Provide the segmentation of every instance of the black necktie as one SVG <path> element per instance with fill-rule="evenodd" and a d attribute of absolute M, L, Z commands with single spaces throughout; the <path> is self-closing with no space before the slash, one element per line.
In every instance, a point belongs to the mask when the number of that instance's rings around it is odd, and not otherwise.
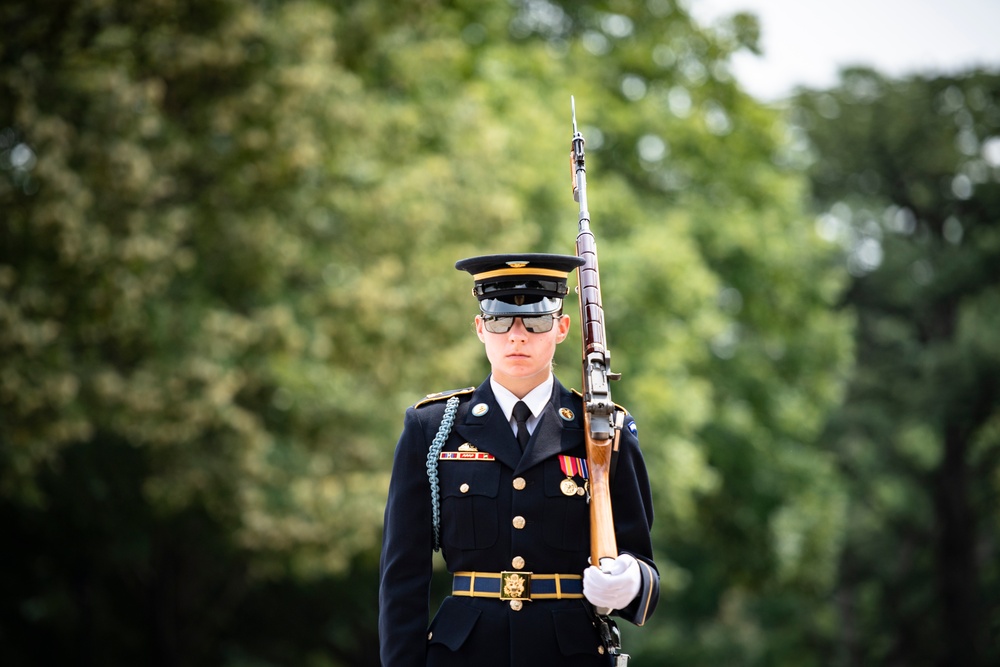
<path fill-rule="evenodd" d="M 517 440 L 523 452 L 529 439 L 529 434 L 527 426 L 527 419 L 531 416 L 531 412 L 527 405 L 522 401 L 518 401 L 513 410 L 513 414 L 517 427 Z"/>

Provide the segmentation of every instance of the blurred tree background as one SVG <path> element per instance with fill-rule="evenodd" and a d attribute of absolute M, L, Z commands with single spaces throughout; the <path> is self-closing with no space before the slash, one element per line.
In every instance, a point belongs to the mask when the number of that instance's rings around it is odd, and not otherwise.
<path fill-rule="evenodd" d="M 842 244 L 853 279 L 843 304 L 857 315 L 857 356 L 846 399 L 830 420 L 820 442 L 836 457 L 851 499 L 835 595 L 841 635 L 838 647 L 842 664 L 935 665 L 983 665 L 1000 663 L 1000 515 L 997 511 L 1000 488 L 1000 264 L 1000 74 L 973 71 L 962 77 L 918 77 L 892 82 L 869 70 L 845 71 L 838 89 L 800 94 L 795 123 L 809 135 L 817 157 L 809 168 L 822 237 Z"/>
<path fill-rule="evenodd" d="M 783 108 L 766 107 L 744 93 L 727 68 L 733 52 L 756 49 L 757 22 L 744 14 L 705 28 L 674 0 L 396 0 L 392 2 L 184 0 L 16 0 L 0 7 L 0 474 L 0 516 L 6 529 L 0 572 L 0 660 L 6 665 L 376 665 L 377 561 L 388 468 L 404 408 L 428 392 L 479 383 L 488 369 L 470 323 L 475 308 L 456 258 L 514 250 L 572 253 L 578 212 L 569 192 L 570 94 L 587 141 L 590 205 L 600 251 L 610 342 L 622 380 L 615 396 L 637 416 L 656 501 L 655 543 L 664 586 L 660 609 L 645 629 L 623 628 L 635 663 L 655 665 L 987 665 L 998 661 L 998 558 L 997 286 L 1000 78 L 987 74 L 891 82 L 872 72 L 848 72 L 837 91 L 807 91 Z M 578 336 L 559 349 L 557 375 L 577 386 Z"/>

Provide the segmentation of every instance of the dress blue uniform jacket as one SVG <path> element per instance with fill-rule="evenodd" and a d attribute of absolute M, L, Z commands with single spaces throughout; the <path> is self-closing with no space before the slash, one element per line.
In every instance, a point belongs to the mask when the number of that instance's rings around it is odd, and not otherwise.
<path fill-rule="evenodd" d="M 610 657 L 602 651 L 584 599 L 526 600 L 519 611 L 497 598 L 447 596 L 428 627 L 428 615 L 433 543 L 431 489 L 427 473 L 427 454 L 445 413 L 447 394 L 424 401 L 407 410 L 402 434 L 397 445 L 385 513 L 381 566 L 379 630 L 382 667 L 487 667 L 534 666 L 608 667 Z M 565 477 L 557 455 L 586 458 L 581 397 L 554 381 L 553 394 L 523 454 L 487 380 L 480 387 L 452 393 L 461 399 L 444 452 L 455 452 L 465 443 L 494 456 L 495 460 L 438 459 L 442 550 L 449 572 L 470 571 L 495 573 L 517 569 L 538 574 L 582 574 L 589 563 L 589 510 L 585 496 L 564 496 L 559 487 Z M 658 599 L 659 579 L 653 560 L 649 533 L 653 516 L 648 478 L 630 415 L 623 427 L 615 476 L 611 481 L 613 514 L 619 551 L 635 555 L 642 573 L 641 590 L 630 605 L 614 614 L 640 626 L 650 616 Z M 524 567 L 515 567 L 519 556 Z"/>

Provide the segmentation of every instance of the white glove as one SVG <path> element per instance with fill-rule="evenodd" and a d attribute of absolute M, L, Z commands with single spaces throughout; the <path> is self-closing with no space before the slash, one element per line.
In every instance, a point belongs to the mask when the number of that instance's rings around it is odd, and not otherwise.
<path fill-rule="evenodd" d="M 620 554 L 616 559 L 602 559 L 603 570 L 592 565 L 583 572 L 583 594 L 590 603 L 599 608 L 622 609 L 632 602 L 639 593 L 641 584 L 641 573 L 635 558 L 628 554 Z"/>

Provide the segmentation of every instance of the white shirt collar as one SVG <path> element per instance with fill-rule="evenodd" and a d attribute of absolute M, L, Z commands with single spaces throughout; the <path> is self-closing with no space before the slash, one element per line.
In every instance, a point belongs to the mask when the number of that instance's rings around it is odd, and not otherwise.
<path fill-rule="evenodd" d="M 519 400 L 523 400 L 530 409 L 532 414 L 527 423 L 529 432 L 532 432 L 551 397 L 554 383 L 554 376 L 550 373 L 547 379 L 530 391 L 523 399 L 519 399 L 511 392 L 496 381 L 491 375 L 490 379 L 491 387 L 497 402 L 508 421 L 514 427 L 512 413 L 514 406 Z"/>

